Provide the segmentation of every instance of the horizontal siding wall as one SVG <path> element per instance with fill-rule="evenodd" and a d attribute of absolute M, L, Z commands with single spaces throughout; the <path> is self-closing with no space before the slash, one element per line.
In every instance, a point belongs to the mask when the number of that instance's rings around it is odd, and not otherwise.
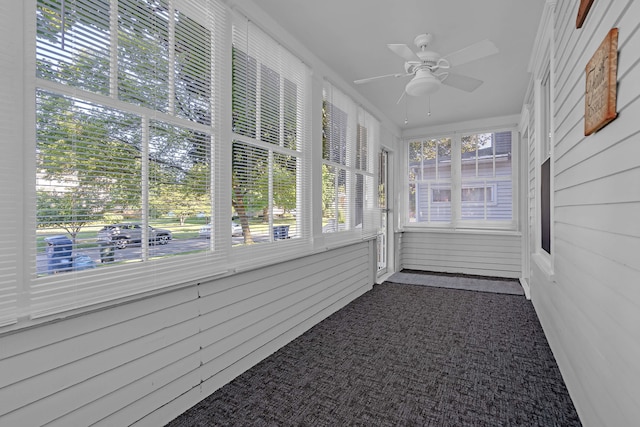
<path fill-rule="evenodd" d="M 521 274 L 521 236 L 515 233 L 465 232 L 461 231 L 406 231 L 402 234 L 401 243 L 400 262 L 401 268 L 417 270 L 513 278 L 519 278 Z"/>
<path fill-rule="evenodd" d="M 75 425 L 163 425 L 167 422 L 314 325 L 371 288 L 374 282 L 375 246 L 372 240 L 275 265 L 242 273 L 98 311 L 16 332 L 3 337 L 0 353 L 0 426 Z"/>
<path fill-rule="evenodd" d="M 553 277 L 548 276 L 533 262 L 531 291 L 532 299 L 584 426 L 636 426 L 640 417 L 640 363 L 640 210 L 640 65 L 638 59 L 640 48 L 640 2 L 629 0 L 602 0 L 594 2 L 583 27 L 575 30 L 578 1 L 557 2 L 555 14 L 556 75 L 555 88 L 554 194 Z M 617 119 L 592 136 L 584 137 L 585 65 L 613 26 L 619 28 L 619 43 Z"/>

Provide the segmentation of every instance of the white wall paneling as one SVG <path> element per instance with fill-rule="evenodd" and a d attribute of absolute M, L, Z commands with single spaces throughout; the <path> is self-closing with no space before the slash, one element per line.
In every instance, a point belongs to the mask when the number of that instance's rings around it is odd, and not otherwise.
<path fill-rule="evenodd" d="M 372 287 L 375 268 L 375 241 L 371 240 L 239 274 L 105 309 L 19 331 L 2 337 L 3 343 L 0 352 L 0 425 L 86 425 L 94 423 L 109 425 L 127 425 L 138 422 L 142 425 L 159 425 L 165 423 Z"/>
<path fill-rule="evenodd" d="M 471 274 L 489 276 L 517 278 L 521 277 L 521 234 L 513 232 L 498 233 L 486 232 L 459 231 L 405 231 L 402 236 L 401 259 L 401 268 L 429 271 Z"/>
<path fill-rule="evenodd" d="M 640 370 L 637 361 L 640 357 L 640 290 L 639 284 L 640 268 L 640 148 L 638 142 L 640 107 L 640 69 L 635 52 L 640 48 L 640 2 L 628 1 L 595 1 L 582 29 L 575 29 L 576 2 L 558 2 L 555 8 L 555 26 L 553 33 L 555 52 L 554 147 L 555 174 L 554 179 L 554 275 L 550 279 L 532 262 L 531 294 L 533 302 L 584 426 L 617 425 L 634 425 L 640 417 L 640 396 L 637 392 Z M 618 118 L 590 137 L 584 137 L 585 66 L 609 30 L 614 27 L 619 28 L 618 96 L 617 102 Z M 535 192 L 534 182 L 529 191 Z"/>

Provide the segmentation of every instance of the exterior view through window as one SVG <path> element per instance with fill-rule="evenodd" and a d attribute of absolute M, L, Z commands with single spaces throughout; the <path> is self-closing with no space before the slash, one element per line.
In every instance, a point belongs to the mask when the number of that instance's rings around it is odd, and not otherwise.
<path fill-rule="evenodd" d="M 76 309 L 228 272 L 233 269 L 313 251 L 312 210 L 323 214 L 323 232 L 359 239 L 365 233 L 372 237 L 378 227 L 374 156 L 379 137 L 379 122 L 351 100 L 338 100 L 326 115 L 333 129 L 324 128 L 322 174 L 322 208 L 312 196 L 311 104 L 328 101 L 311 98 L 311 73 L 307 65 L 239 12 L 218 0 L 36 0 L 34 88 L 31 104 L 34 119 L 32 204 L 28 221 L 36 226 L 25 246 L 33 255 L 23 268 L 29 279 L 20 311 L 35 317 Z"/>
<path fill-rule="evenodd" d="M 379 122 L 360 107 L 349 97 L 326 81 L 323 92 L 322 187 L 322 233 L 337 233 L 352 230 L 359 230 L 368 235 L 379 226 L 375 218 L 380 215 L 375 202 L 376 183 L 374 181 L 374 156 L 371 155 L 373 142 L 377 137 Z"/>
<path fill-rule="evenodd" d="M 241 17 L 237 17 L 233 24 L 232 111 L 234 140 L 232 144 L 232 180 L 231 184 L 233 219 L 241 228 L 241 238 L 232 243 L 247 245 L 301 238 L 302 196 L 305 170 L 303 158 L 306 148 L 303 142 L 304 128 L 303 108 L 306 68 L 300 61 L 256 27 Z"/>
<path fill-rule="evenodd" d="M 123 0 L 116 3 L 107 1 L 77 1 L 63 7 L 57 0 L 39 0 L 37 8 L 37 77 L 36 108 L 37 271 L 38 275 L 95 268 L 101 264 L 126 263 L 205 250 L 208 242 L 198 238 L 199 229 L 212 218 L 212 69 L 211 24 L 196 14 L 184 13 L 167 2 Z"/>
<path fill-rule="evenodd" d="M 513 182 L 514 176 L 512 162 L 512 131 L 466 134 L 453 137 L 445 137 L 410 141 L 408 148 L 408 201 L 409 223 L 420 223 L 444 226 L 449 225 L 477 227 L 494 226 L 498 223 L 508 227 L 513 222 Z"/>

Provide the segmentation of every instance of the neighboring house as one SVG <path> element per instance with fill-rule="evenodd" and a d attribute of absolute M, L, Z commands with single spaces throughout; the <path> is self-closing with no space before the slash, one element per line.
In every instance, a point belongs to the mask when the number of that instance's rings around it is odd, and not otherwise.
<path fill-rule="evenodd" d="M 513 216 L 512 159 L 511 132 L 498 132 L 485 135 L 485 141 L 476 149 L 460 153 L 461 175 L 460 201 L 461 207 L 461 220 L 485 220 L 494 221 L 511 220 Z M 450 222 L 452 203 L 451 164 L 451 155 L 450 151 L 444 155 L 409 163 L 410 174 L 416 177 L 415 206 L 415 222 Z"/>

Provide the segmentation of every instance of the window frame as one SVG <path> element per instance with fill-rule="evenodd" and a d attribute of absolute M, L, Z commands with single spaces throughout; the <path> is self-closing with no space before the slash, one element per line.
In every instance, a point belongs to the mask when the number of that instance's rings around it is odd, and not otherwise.
<path fill-rule="evenodd" d="M 205 4 L 197 0 L 168 0 L 167 9 L 160 12 L 145 9 L 149 14 L 166 13 L 170 29 L 167 38 L 168 52 L 177 52 L 180 25 L 195 25 L 186 29 L 191 38 L 182 40 L 181 50 L 185 51 L 185 46 L 206 53 L 207 78 L 191 82 L 207 89 L 206 100 L 211 115 L 206 123 L 182 114 L 173 102 L 178 94 L 178 74 L 186 70 L 186 59 L 170 53 L 166 59 L 170 64 L 167 78 L 169 82 L 162 108 L 121 98 L 118 81 L 121 77 L 117 70 L 123 60 L 119 54 L 118 38 L 112 36 L 121 23 L 120 16 L 121 9 L 112 9 L 107 1 L 109 28 L 104 30 L 103 37 L 96 44 L 107 46 L 111 53 L 104 58 L 110 62 L 108 84 L 102 92 L 75 85 L 71 82 L 59 82 L 36 73 L 39 38 L 36 28 L 36 13 L 38 2 L 33 0 L 28 7 L 33 8 L 33 14 L 25 14 L 25 36 L 31 39 L 26 43 L 30 48 L 25 54 L 32 77 L 26 87 L 33 94 L 40 92 L 71 99 L 73 103 L 85 104 L 92 103 L 103 109 L 116 111 L 138 117 L 140 137 L 140 180 L 136 186 L 141 198 L 138 221 L 143 226 L 138 262 L 129 262 L 62 274 L 38 276 L 38 250 L 36 246 L 36 202 L 25 209 L 33 228 L 28 235 L 33 243 L 25 253 L 28 271 L 25 275 L 27 285 L 22 297 L 21 312 L 30 319 L 45 318 L 50 315 L 71 310 L 87 310 L 91 307 L 186 283 L 197 278 L 217 274 L 225 269 L 220 243 L 212 240 L 207 250 L 197 253 L 178 256 L 162 256 L 161 252 L 151 249 L 149 227 L 152 223 L 149 201 L 152 174 L 149 169 L 154 122 L 183 128 L 195 133 L 203 132 L 209 135 L 206 144 L 211 157 L 208 165 L 210 179 L 202 181 L 209 187 L 211 216 L 218 217 L 219 207 L 212 201 L 219 196 L 218 181 L 214 179 L 219 163 L 217 156 L 224 114 L 221 107 L 226 85 L 224 73 L 219 65 L 224 61 L 228 12 L 224 4 L 216 0 Z M 36 95 L 28 100 L 34 119 L 24 121 L 30 135 L 33 131 L 33 152 L 36 152 Z M 195 41 L 191 32 L 202 28 L 211 39 L 208 49 L 201 51 L 202 41 Z M 37 177 L 28 177 L 26 182 L 33 183 L 32 201 L 36 200 Z M 35 159 L 28 162 L 33 168 L 25 168 L 25 174 L 39 173 Z M 130 1 L 121 7 L 136 4 Z M 105 217 L 102 224 L 110 224 Z"/>
<path fill-rule="evenodd" d="M 490 200 L 481 201 L 473 200 L 466 200 L 462 199 L 461 202 L 462 205 L 485 205 L 497 206 L 498 202 L 496 196 L 497 187 L 497 183 L 493 182 L 491 183 L 486 183 L 483 185 L 475 185 L 468 183 L 462 185 L 462 190 L 469 189 L 478 190 L 482 190 L 484 194 L 484 199 L 486 199 L 486 190 L 489 189 L 491 190 L 490 195 L 491 195 Z"/>
<path fill-rule="evenodd" d="M 231 146 L 241 144 L 258 151 L 263 150 L 268 153 L 269 163 L 267 175 L 268 240 L 257 244 L 244 243 L 233 245 L 231 251 L 235 260 L 249 252 L 252 262 L 267 263 L 271 260 L 283 259 L 293 253 L 299 253 L 301 246 L 309 248 L 312 244 L 311 233 L 309 189 L 310 185 L 311 164 L 310 160 L 311 150 L 309 127 L 310 118 L 306 100 L 311 98 L 310 70 L 296 55 L 285 48 L 248 18 L 236 11 L 232 13 L 232 55 L 240 54 L 255 67 L 255 76 L 248 72 L 238 75 L 248 94 L 250 84 L 246 82 L 255 77 L 255 90 L 246 98 L 244 107 L 247 112 L 255 102 L 255 116 L 249 120 L 256 123 L 238 127 L 235 121 L 236 112 L 232 110 L 233 121 L 229 137 Z M 296 158 L 296 187 L 295 226 L 284 240 L 280 238 L 281 233 L 274 222 L 275 208 L 274 197 L 273 160 L 274 156 L 288 156 Z M 278 108 L 281 114 L 277 141 L 267 138 L 263 138 L 261 126 L 263 119 L 261 108 L 262 99 L 268 89 L 267 82 L 263 87 L 261 75 L 266 71 L 272 77 L 277 74 L 280 83 Z M 285 142 L 286 134 L 283 115 L 287 106 L 285 98 L 287 94 L 285 90 L 286 82 L 295 79 L 285 72 L 293 72 L 287 68 L 287 60 L 295 61 L 300 73 L 296 81 L 296 147 L 288 147 Z M 233 159 L 228 166 L 230 190 L 234 172 Z M 232 65 L 231 78 L 235 82 L 234 69 Z M 278 244 L 278 251 L 273 250 L 273 244 Z M 234 198 L 233 191 L 228 192 Z"/>
<path fill-rule="evenodd" d="M 51 91 L 62 96 L 75 96 L 116 109 L 123 106 L 124 100 L 36 77 L 36 0 L 29 0 L 6 7 L 23 18 L 4 33 L 17 32 L 23 36 L 24 43 L 14 49 L 5 48 L 21 60 L 6 65 L 5 70 L 17 80 L 2 86 L 3 94 L 8 94 L 0 104 L 9 113 L 4 128 L 14 141 L 7 151 L 8 167 L 3 171 L 6 183 L 18 177 L 18 185 L 5 189 L 21 202 L 9 207 L 16 212 L 2 229 L 12 242 L 12 253 L 4 256 L 11 269 L 0 286 L 0 332 L 10 331 L 143 298 L 173 289 L 191 287 L 200 282 L 305 256 L 334 246 L 333 242 L 325 241 L 318 224 L 321 154 L 318 144 L 311 143 L 320 141 L 322 89 L 318 79 L 312 79 L 312 70 L 307 68 L 305 89 L 307 98 L 299 108 L 306 121 L 302 136 L 309 145 L 300 158 L 306 164 L 302 194 L 296 206 L 296 215 L 312 235 L 304 241 L 304 246 L 296 245 L 291 241 L 280 242 L 276 252 L 271 245 L 265 245 L 261 252 L 249 247 L 232 247 L 228 221 L 231 210 L 231 149 L 233 116 L 230 107 L 232 78 L 231 74 L 232 42 L 231 19 L 240 12 L 222 0 L 207 0 L 205 4 L 213 9 L 204 9 L 205 0 L 171 0 L 177 8 L 192 5 L 187 15 L 205 19 L 209 12 L 221 14 L 222 24 L 215 17 L 216 46 L 211 46 L 211 54 L 224 59 L 214 67 L 219 76 L 210 83 L 216 95 L 210 99 L 217 111 L 210 124 L 195 123 L 196 130 L 211 132 L 211 174 L 212 208 L 211 239 L 206 239 L 210 250 L 203 253 L 157 259 L 114 267 L 120 277 L 104 274 L 104 269 L 78 271 L 68 275 L 61 274 L 51 277 L 35 278 L 34 258 L 36 253 L 36 181 L 37 161 L 31 153 L 36 152 L 36 90 Z M 364 222 L 377 228 L 377 222 L 369 220 L 370 208 L 376 204 L 375 167 L 370 167 L 366 172 L 359 170 L 364 188 L 374 195 L 357 202 L 362 205 Z M 186 117 L 179 117 L 139 105 L 129 107 L 148 121 L 160 119 L 171 125 L 192 124 Z M 372 163 L 379 141 L 380 134 L 378 129 L 367 133 L 367 163 Z M 335 246 L 357 242 L 370 237 L 360 230 L 344 234 Z M 87 285 L 102 286 L 112 291 L 86 298 L 76 296 Z M 43 302 L 50 296 L 60 291 L 60 299 L 52 303 Z M 380 124 L 371 117 L 372 130 Z M 110 89 L 117 88 L 117 82 L 110 81 Z M 57 280 L 59 287 L 48 286 Z M 113 25 L 118 19 L 108 19 Z M 132 276 L 126 280 L 117 280 L 126 276 Z M 356 205 L 353 197 L 349 204 Z"/>
<path fill-rule="evenodd" d="M 535 116 L 536 120 L 535 163 L 535 175 L 536 180 L 535 191 L 535 204 L 536 208 L 534 252 L 532 258 L 548 280 L 554 280 L 554 190 L 554 155 L 553 94 L 553 71 L 550 56 L 550 51 L 548 51 L 543 62 L 543 66 L 535 83 Z M 553 44 L 549 42 L 549 50 Z"/>
<path fill-rule="evenodd" d="M 329 81 L 325 80 L 323 84 L 323 150 L 321 162 L 322 176 L 333 169 L 334 181 L 333 203 L 335 214 L 322 229 L 322 236 L 330 241 L 369 237 L 376 234 L 380 213 L 377 208 L 376 181 L 374 162 L 377 158 L 373 153 L 377 153 L 379 122 L 366 110 Z M 344 192 L 347 203 L 342 205 L 339 188 L 340 174 L 344 174 Z M 345 212 L 344 228 L 340 226 L 340 213 L 343 208 Z M 336 132 L 340 134 L 336 145 L 332 139 Z M 322 199 L 325 200 L 325 186 L 323 182 Z M 340 120 L 334 120 L 334 111 L 336 116 L 341 115 Z M 332 154 L 333 149 L 339 150 Z"/>
<path fill-rule="evenodd" d="M 539 232 L 539 237 L 536 245 L 540 255 L 546 257 L 552 255 L 552 222 L 551 218 L 552 206 L 552 167 L 553 163 L 552 158 L 552 144 L 551 89 L 551 77 L 550 70 L 547 69 L 538 83 L 539 87 L 540 131 L 540 135 L 536 158 L 537 158 L 539 179 L 539 207 L 537 225 Z"/>
<path fill-rule="evenodd" d="M 403 227 L 409 230 L 414 229 L 485 230 L 516 231 L 518 226 L 518 206 L 517 201 L 519 196 L 518 147 L 519 135 L 516 127 L 511 125 L 505 126 L 498 125 L 491 127 L 469 130 L 462 132 L 455 130 L 434 134 L 421 135 L 405 139 L 404 147 L 406 151 L 404 164 L 405 170 L 405 188 L 404 195 L 406 212 L 403 216 Z M 461 148 L 463 136 L 473 134 L 496 133 L 511 132 L 511 171 L 509 179 L 505 179 L 506 175 L 499 175 L 488 177 L 462 177 L 462 157 Z M 409 169 L 409 145 L 414 142 L 447 139 L 451 139 L 451 176 L 443 179 L 436 177 L 432 179 L 410 180 Z M 470 187 L 477 187 L 479 184 L 471 184 L 464 181 L 485 181 L 484 187 L 491 187 L 493 196 L 496 200 L 486 205 L 497 206 L 497 183 L 501 181 L 507 181 L 511 183 L 511 220 L 481 220 L 463 219 L 461 210 L 464 206 L 485 205 L 483 201 L 476 203 L 462 200 L 461 190 Z M 427 214 L 418 215 L 418 209 L 416 205 L 415 217 L 411 217 L 410 202 L 408 192 L 411 185 L 415 185 L 416 196 L 415 203 L 418 203 L 418 187 L 422 181 L 429 184 L 428 196 L 433 205 L 442 207 L 450 203 L 451 216 L 449 221 L 431 220 L 431 208 Z M 451 188 L 451 201 L 433 202 L 433 187 Z M 428 220 L 418 221 L 419 216 L 429 218 Z M 494 152 L 494 160 L 497 158 Z"/>

